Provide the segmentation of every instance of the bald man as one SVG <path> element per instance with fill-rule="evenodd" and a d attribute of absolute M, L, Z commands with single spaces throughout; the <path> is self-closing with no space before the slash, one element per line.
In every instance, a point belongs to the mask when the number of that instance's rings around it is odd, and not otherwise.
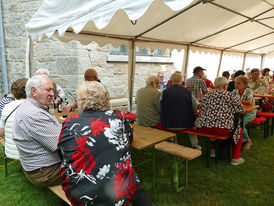
<path fill-rule="evenodd" d="M 98 80 L 98 75 L 96 71 L 96 70 L 90 68 L 86 70 L 84 74 L 84 77 L 85 81 L 98 81 L 100 82 L 99 78 Z"/>
<path fill-rule="evenodd" d="M 98 75 L 96 71 L 97 70 L 95 70 L 91 68 L 90 68 L 86 70 L 84 74 L 84 77 L 85 81 L 96 81 L 100 82 L 99 77 L 98 79 Z M 68 108 L 69 111 L 73 111 L 76 107 L 77 109 L 77 102 L 75 101 L 73 105 L 69 107 Z"/>

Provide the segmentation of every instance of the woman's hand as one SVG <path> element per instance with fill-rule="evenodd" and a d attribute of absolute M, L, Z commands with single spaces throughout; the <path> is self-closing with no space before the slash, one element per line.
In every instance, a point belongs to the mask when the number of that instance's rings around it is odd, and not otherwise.
<path fill-rule="evenodd" d="M 246 109 L 244 108 L 240 113 L 240 114 L 244 114 L 247 113 Z"/>
<path fill-rule="evenodd" d="M 249 99 L 246 101 L 241 101 L 242 104 L 247 105 L 253 105 L 253 99 Z"/>

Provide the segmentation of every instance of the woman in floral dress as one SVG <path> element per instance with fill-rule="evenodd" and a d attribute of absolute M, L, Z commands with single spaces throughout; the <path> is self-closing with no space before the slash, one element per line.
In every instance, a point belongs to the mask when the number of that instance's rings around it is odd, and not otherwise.
<path fill-rule="evenodd" d="M 101 83 L 94 81 L 85 81 L 78 86 L 77 91 L 77 102 L 80 113 L 70 116 L 65 120 L 60 136 L 59 145 L 61 150 L 62 166 L 62 174 L 64 179 L 63 188 L 72 205 L 86 205 L 119 206 L 131 204 L 135 206 L 148 205 L 152 205 L 146 193 L 139 184 L 139 180 L 132 165 L 130 146 L 133 134 L 133 129 L 122 115 L 120 111 L 110 110 L 109 101 L 109 96 L 107 90 Z"/>
<path fill-rule="evenodd" d="M 231 165 L 238 165 L 244 163 L 244 159 L 240 157 L 242 140 L 242 132 L 240 126 L 239 118 L 239 114 L 245 111 L 244 107 L 239 100 L 239 98 L 235 97 L 232 93 L 227 91 L 228 84 L 228 80 L 224 77 L 217 77 L 215 80 L 214 85 L 216 89 L 211 91 L 204 95 L 201 101 L 200 108 L 200 113 L 199 117 L 195 120 L 195 126 L 199 132 L 212 134 L 219 135 L 221 134 L 226 135 L 230 135 L 233 137 L 232 150 L 232 158 Z"/>

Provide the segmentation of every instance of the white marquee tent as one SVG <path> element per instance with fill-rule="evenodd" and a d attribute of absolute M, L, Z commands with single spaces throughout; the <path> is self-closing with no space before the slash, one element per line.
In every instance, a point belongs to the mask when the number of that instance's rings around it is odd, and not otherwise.
<path fill-rule="evenodd" d="M 185 50 L 183 72 L 187 73 L 189 50 L 194 51 L 202 51 L 220 54 L 220 66 L 223 55 L 235 55 L 243 56 L 243 66 L 245 61 L 246 56 L 262 56 L 262 66 L 264 57 L 274 57 L 274 0 L 155 0 L 104 0 L 100 1 L 96 0 L 45 0 L 41 7 L 31 19 L 26 27 L 31 37 L 35 39 L 48 38 L 54 36 L 65 42 L 77 39 L 82 44 L 88 44 L 94 41 L 103 46 L 110 43 L 115 47 L 125 44 L 129 49 L 129 97 L 130 105 L 132 105 L 133 86 L 135 69 L 135 63 L 136 45 L 140 48 L 148 47 L 153 48 Z"/>

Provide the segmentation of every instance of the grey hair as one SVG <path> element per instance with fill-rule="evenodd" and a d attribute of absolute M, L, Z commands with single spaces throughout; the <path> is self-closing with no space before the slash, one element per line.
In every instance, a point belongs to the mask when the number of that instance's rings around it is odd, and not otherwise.
<path fill-rule="evenodd" d="M 164 73 L 162 72 L 158 72 L 157 75 L 158 78 L 160 75 L 160 74 L 164 75 Z"/>
<path fill-rule="evenodd" d="M 42 68 L 41 68 L 36 71 L 36 75 L 45 75 L 50 76 L 50 74 L 49 70 Z"/>
<path fill-rule="evenodd" d="M 182 82 L 183 77 L 182 72 L 178 71 L 176 71 L 171 75 L 170 79 L 172 82 L 172 84 L 177 84 L 181 82 Z"/>
<path fill-rule="evenodd" d="M 28 98 L 32 97 L 31 94 L 31 88 L 33 87 L 37 89 L 39 92 L 40 90 L 41 83 L 43 79 L 51 79 L 46 75 L 36 75 L 32 77 L 27 81 L 25 89 L 26 90 L 26 94 Z"/>
<path fill-rule="evenodd" d="M 107 89 L 100 83 L 96 81 L 85 81 L 81 83 L 77 87 L 76 91 L 77 97 L 77 103 L 80 110 L 80 108 L 84 111 L 91 109 L 95 111 L 105 111 L 110 109 L 110 98 Z"/>
<path fill-rule="evenodd" d="M 156 84 L 157 86 L 157 82 L 159 82 L 159 80 L 157 76 L 156 76 L 150 75 L 152 76 L 148 76 L 146 80 L 146 86 L 151 85 L 152 82 L 154 87 Z"/>
<path fill-rule="evenodd" d="M 224 77 L 217 77 L 214 82 L 214 85 L 216 89 L 222 89 L 226 86 L 224 85 L 228 85 L 228 80 Z"/>

